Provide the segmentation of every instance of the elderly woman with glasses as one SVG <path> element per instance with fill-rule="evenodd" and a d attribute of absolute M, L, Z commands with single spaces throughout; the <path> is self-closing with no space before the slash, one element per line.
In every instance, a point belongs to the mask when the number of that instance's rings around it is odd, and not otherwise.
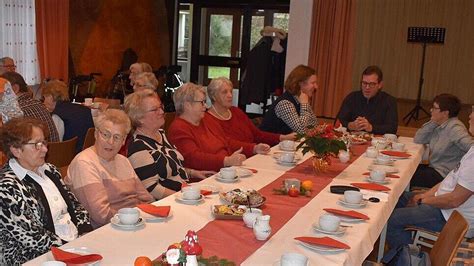
<path fill-rule="evenodd" d="M 247 116 L 245 113 L 238 108 L 232 106 L 233 94 L 232 95 L 233 85 L 229 79 L 222 77 L 212 80 L 207 87 L 207 91 L 212 104 L 206 113 L 209 118 L 214 120 L 219 123 L 228 137 L 245 142 L 260 142 L 268 144 L 272 146 L 283 140 L 294 140 L 297 134 L 293 133 L 284 135 L 267 132 L 258 129 Z"/>
<path fill-rule="evenodd" d="M 78 154 L 69 165 L 67 179 L 67 183 L 72 186 L 73 191 L 80 201 L 90 213 L 93 227 L 96 228 L 108 223 L 113 216 L 117 213 L 119 209 L 127 207 L 134 207 L 142 203 L 146 203 L 153 201 L 153 197 L 144 187 L 138 178 L 132 166 L 126 157 L 118 153 L 121 147 L 124 143 L 125 139 L 131 128 L 130 121 L 128 117 L 123 111 L 115 109 L 107 109 L 102 115 L 98 117 L 95 133 L 95 144 L 91 147 Z"/>
<path fill-rule="evenodd" d="M 178 149 L 183 154 L 185 161 L 185 166 L 193 169 L 218 171 L 221 167 L 240 165 L 247 157 L 257 153 L 264 154 L 268 153 L 270 147 L 266 144 L 258 144 L 240 141 L 227 137 L 224 131 L 217 122 L 205 116 L 206 108 L 206 93 L 203 87 L 190 83 L 186 83 L 174 92 L 173 98 L 178 117 L 173 121 L 169 129 L 170 140 Z"/>
<path fill-rule="evenodd" d="M 285 92 L 270 107 L 265 116 L 260 127 L 261 130 L 280 134 L 288 134 L 292 132 L 300 133 L 304 133 L 307 127 L 316 125 L 317 119 L 311 108 L 310 99 L 315 91 L 318 89 L 317 78 L 315 70 L 307 66 L 299 65 L 290 72 L 285 82 Z"/>
<path fill-rule="evenodd" d="M 15 265 L 23 263 L 49 251 L 52 246 L 59 246 L 75 239 L 79 236 L 92 230 L 88 213 L 64 184 L 61 175 L 54 165 L 45 163 L 45 157 L 48 150 L 46 141 L 47 127 L 41 121 L 29 118 L 15 118 L 4 125 L 0 130 L 0 144 L 4 153 L 8 156 L 9 160 L 0 171 L 0 244 L 1 248 L 0 265 Z"/>
<path fill-rule="evenodd" d="M 125 109 L 131 120 L 134 128 L 133 140 L 128 147 L 128 158 L 142 182 L 149 192 L 157 199 L 163 198 L 180 190 L 182 183 L 186 183 L 191 178 L 200 179 L 204 179 L 207 175 L 216 173 L 211 171 L 202 171 L 184 167 L 184 158 L 180 152 L 168 140 L 162 127 L 165 123 L 163 106 L 157 94 L 151 90 L 147 89 L 131 94 L 125 99 Z"/>
<path fill-rule="evenodd" d="M 420 164 L 414 174 L 411 181 L 411 186 L 430 188 L 442 181 L 450 171 L 456 167 L 461 159 L 474 143 L 474 139 L 470 135 L 464 124 L 457 117 L 461 109 L 461 102 L 456 96 L 449 94 L 440 94 L 434 98 L 431 110 L 431 119 L 420 128 L 416 133 L 414 137 L 414 142 L 420 144 L 426 144 L 429 148 L 429 165 L 424 164 Z"/>

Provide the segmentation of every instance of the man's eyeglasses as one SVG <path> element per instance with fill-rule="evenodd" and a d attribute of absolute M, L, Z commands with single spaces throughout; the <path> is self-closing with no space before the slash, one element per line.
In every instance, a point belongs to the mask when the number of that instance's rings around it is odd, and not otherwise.
<path fill-rule="evenodd" d="M 35 149 L 40 151 L 43 146 L 47 147 L 48 143 L 46 140 L 41 140 L 43 141 L 34 142 L 30 142 L 23 144 L 26 145 L 34 145 Z"/>
<path fill-rule="evenodd" d="M 369 82 L 361 81 L 361 86 L 363 87 L 367 87 L 372 89 L 376 87 L 379 84 L 375 82 Z"/>
<path fill-rule="evenodd" d="M 201 103 L 202 106 L 206 106 L 206 102 L 208 101 L 204 100 L 198 101 L 196 100 L 191 101 L 194 103 Z"/>
<path fill-rule="evenodd" d="M 96 129 L 99 133 L 99 134 L 105 141 L 109 141 L 112 137 L 114 143 L 123 141 L 125 137 L 123 135 L 117 134 L 112 134 L 111 132 L 107 131 L 102 131 L 101 129 L 97 128 Z"/>

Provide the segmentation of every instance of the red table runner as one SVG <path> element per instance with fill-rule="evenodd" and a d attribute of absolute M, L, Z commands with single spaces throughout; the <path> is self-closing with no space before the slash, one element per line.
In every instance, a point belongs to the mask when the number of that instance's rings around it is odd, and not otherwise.
<path fill-rule="evenodd" d="M 272 234 L 268 239 L 293 217 L 298 210 L 309 202 L 352 162 L 364 152 L 368 145 L 359 145 L 352 148 L 353 157 L 349 163 L 340 163 L 338 159 L 332 158 L 332 163 L 330 169 L 325 173 L 316 175 L 313 170 L 311 158 L 291 169 L 260 190 L 259 191 L 262 195 L 266 197 L 266 202 L 261 208 L 264 214 L 271 216 L 270 224 L 272 229 Z M 215 255 L 221 258 L 225 258 L 234 262 L 239 265 L 267 241 L 257 241 L 251 228 L 247 228 L 241 220 L 213 220 L 197 232 L 200 244 L 203 248 L 203 256 L 207 257 Z M 275 188 L 279 188 L 284 180 L 288 178 L 297 178 L 301 180 L 313 180 L 313 189 L 311 197 L 300 196 L 295 198 L 284 195 L 276 195 L 271 192 Z"/>

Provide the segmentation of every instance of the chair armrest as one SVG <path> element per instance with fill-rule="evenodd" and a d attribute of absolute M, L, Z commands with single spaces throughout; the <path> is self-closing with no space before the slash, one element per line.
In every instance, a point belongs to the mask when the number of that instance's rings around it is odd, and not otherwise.
<path fill-rule="evenodd" d="M 422 228 L 414 226 L 408 226 L 403 229 L 406 231 L 420 231 L 434 236 L 437 237 L 439 236 L 439 232 L 436 232 L 432 231 Z"/>

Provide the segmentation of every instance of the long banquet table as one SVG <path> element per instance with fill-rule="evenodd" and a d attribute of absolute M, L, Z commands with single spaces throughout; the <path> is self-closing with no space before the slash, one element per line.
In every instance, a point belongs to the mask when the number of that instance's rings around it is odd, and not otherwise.
<path fill-rule="evenodd" d="M 298 244 L 293 237 L 304 236 L 322 236 L 312 230 L 312 225 L 323 212 L 323 208 L 343 208 L 336 203 L 340 195 L 329 193 L 330 185 L 348 185 L 353 182 L 365 182 L 365 178 L 362 174 L 373 161 L 363 155 L 344 165 L 337 160 L 333 160 L 333 166 L 343 169 L 337 176 L 324 180 L 322 190 L 296 210 L 287 220 L 278 218 L 278 212 L 272 215 L 270 225 L 278 224 L 267 241 L 257 241 L 253 236 L 251 229 L 244 229 L 243 221 L 216 221 L 211 213 L 211 205 L 222 204 L 219 195 L 214 194 L 206 197 L 204 202 L 198 205 L 186 205 L 176 202 L 174 194 L 157 202 L 156 205 L 171 205 L 171 217 L 165 222 L 147 223 L 144 229 L 133 231 L 123 231 L 115 229 L 109 224 L 102 227 L 63 246 L 65 248 L 86 247 L 99 253 L 104 257 L 99 265 L 132 265 L 137 256 L 147 256 L 154 259 L 164 252 L 170 244 L 182 241 L 188 230 L 198 231 L 198 236 L 206 234 L 203 238 L 204 243 L 210 243 L 207 250 L 203 243 L 204 256 L 215 255 L 226 258 L 220 254 L 228 254 L 232 257 L 238 258 L 237 263 L 243 265 L 273 265 L 284 252 L 297 252 L 308 256 L 311 265 L 360 265 L 372 250 L 375 242 L 381 233 L 400 195 L 408 185 L 411 177 L 422 158 L 423 146 L 413 143 L 411 138 L 400 137 L 399 141 L 405 143 L 408 151 L 412 156 L 408 159 L 395 161 L 395 165 L 399 170 L 400 179 L 392 179 L 387 186 L 391 188 L 390 193 L 372 192 L 370 193 L 382 199 L 379 203 L 369 203 L 365 208 L 358 210 L 368 215 L 371 219 L 365 222 L 352 224 L 342 236 L 333 238 L 349 244 L 351 248 L 342 252 L 331 254 L 317 253 Z M 249 188 L 268 191 L 275 186 L 275 180 L 285 173 L 303 180 L 314 180 L 316 187 L 318 182 L 314 174 L 303 167 L 291 167 L 278 165 L 270 155 L 256 155 L 244 161 L 244 167 L 253 168 L 259 171 L 248 178 L 242 178 L 236 183 L 220 183 L 213 176 L 199 183 L 220 186 L 224 192 L 236 188 Z M 233 234 L 227 228 L 235 228 L 243 232 L 236 241 L 227 241 L 223 244 L 219 242 L 221 234 L 226 233 Z M 24 265 L 39 265 L 46 260 L 53 260 L 50 252 L 30 261 Z M 210 228 L 221 229 L 209 239 L 209 232 L 205 231 Z M 302 200 L 283 196 L 283 201 Z M 307 154 L 299 163 L 303 163 L 311 156 Z M 273 147 L 271 153 L 277 152 L 279 147 Z M 249 251 L 249 246 L 256 246 L 256 250 Z M 232 223 L 233 227 L 225 227 L 225 223 Z M 264 215 L 266 211 L 265 204 L 262 208 Z M 366 147 L 359 146 L 354 150 Z M 266 204 L 272 205 L 267 199 Z"/>

